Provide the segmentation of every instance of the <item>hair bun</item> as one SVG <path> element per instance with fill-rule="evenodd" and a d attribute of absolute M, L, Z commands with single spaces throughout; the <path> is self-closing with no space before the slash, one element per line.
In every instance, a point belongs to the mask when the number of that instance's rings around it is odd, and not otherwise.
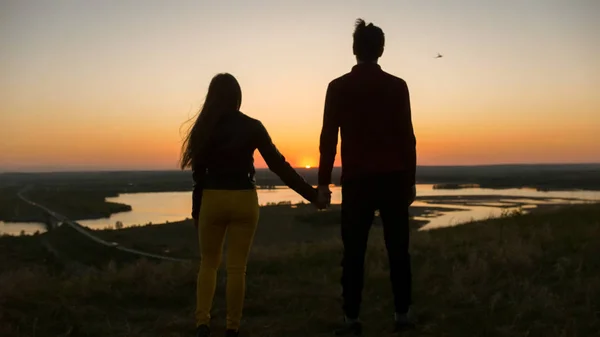
<path fill-rule="evenodd" d="M 356 29 L 361 29 L 366 27 L 366 24 L 364 20 L 360 18 L 358 20 L 357 18 L 355 25 Z"/>

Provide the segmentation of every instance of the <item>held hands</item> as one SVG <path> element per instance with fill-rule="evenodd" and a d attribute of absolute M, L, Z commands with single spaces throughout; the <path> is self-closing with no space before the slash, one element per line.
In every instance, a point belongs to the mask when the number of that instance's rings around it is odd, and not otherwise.
<path fill-rule="evenodd" d="M 317 189 L 317 195 L 316 202 L 314 203 L 317 208 L 317 209 L 322 210 L 327 208 L 331 203 L 331 192 L 328 186 L 326 185 L 320 185 Z"/>
<path fill-rule="evenodd" d="M 321 210 L 325 209 L 331 205 L 331 196 L 332 192 L 327 185 L 320 185 L 316 190 L 317 196 L 316 200 L 313 204 L 317 207 L 317 209 Z M 408 206 L 412 205 L 416 199 L 416 185 L 411 186 L 410 194 L 408 200 Z"/>

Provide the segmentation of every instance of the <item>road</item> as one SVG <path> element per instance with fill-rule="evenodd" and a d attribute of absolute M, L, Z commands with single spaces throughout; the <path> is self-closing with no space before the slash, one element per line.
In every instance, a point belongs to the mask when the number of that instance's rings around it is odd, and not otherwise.
<path fill-rule="evenodd" d="M 34 186 L 27 186 L 17 193 L 18 197 L 25 202 L 31 205 L 39 208 L 60 222 L 69 226 L 88 239 L 106 247 L 115 249 L 142 257 L 146 257 L 154 259 L 166 261 L 184 262 L 193 261 L 190 259 L 184 259 L 165 256 L 141 251 L 125 247 L 116 242 L 109 242 L 101 239 L 92 234 L 83 226 L 69 219 L 65 216 L 54 211 L 42 205 L 31 200 L 25 196 L 25 192 L 31 190 Z"/>

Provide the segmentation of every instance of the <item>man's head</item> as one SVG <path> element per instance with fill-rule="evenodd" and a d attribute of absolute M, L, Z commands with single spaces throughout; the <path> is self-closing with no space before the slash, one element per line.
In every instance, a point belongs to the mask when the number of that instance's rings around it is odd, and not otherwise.
<path fill-rule="evenodd" d="M 353 50 L 358 62 L 376 62 L 378 58 L 382 56 L 384 50 L 385 38 L 382 29 L 370 23 L 367 25 L 363 19 L 357 19 L 353 36 Z"/>

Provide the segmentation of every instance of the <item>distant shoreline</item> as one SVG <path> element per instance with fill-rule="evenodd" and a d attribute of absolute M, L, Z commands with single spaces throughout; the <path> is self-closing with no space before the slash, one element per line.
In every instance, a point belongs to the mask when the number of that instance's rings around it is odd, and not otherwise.
<path fill-rule="evenodd" d="M 463 169 L 510 168 L 532 168 L 536 167 L 547 168 L 592 168 L 600 169 L 600 162 L 592 162 L 584 163 L 542 163 L 538 164 L 532 163 L 517 163 L 495 164 L 454 165 L 421 165 L 417 166 L 417 170 L 424 169 Z M 0 169 L 0 175 L 7 174 L 11 175 L 32 174 L 68 174 L 91 173 L 160 173 L 189 172 L 189 170 L 184 171 L 177 169 L 155 169 L 151 170 L 139 169 L 74 169 L 42 168 L 38 169 L 30 168 L 32 169 L 14 170 Z M 318 170 L 318 168 L 294 167 L 297 170 Z M 270 171 L 267 167 L 256 168 L 256 172 L 263 171 Z M 334 166 L 334 171 L 342 168 L 339 166 Z"/>
<path fill-rule="evenodd" d="M 43 214 L 38 210 L 32 210 L 18 199 L 17 193 L 26 186 L 34 186 L 28 194 L 32 200 L 44 204 L 73 219 L 82 218 L 89 219 L 91 213 L 95 219 L 100 215 L 105 215 L 127 210 L 125 205 L 107 203 L 105 198 L 127 193 L 187 192 L 193 191 L 194 183 L 190 171 L 107 171 L 99 172 L 11 173 L 0 173 L 0 220 L 11 222 L 18 219 L 22 222 L 29 222 L 35 219 L 44 220 Z M 600 164 L 562 164 L 558 165 L 544 164 L 539 165 L 516 164 L 512 165 L 466 166 L 419 166 L 416 178 L 418 184 L 434 185 L 434 189 L 462 189 L 470 187 L 477 187 L 485 189 L 508 189 L 529 188 L 541 191 L 600 191 Z M 267 169 L 257 169 L 255 178 L 259 189 L 265 190 L 278 189 L 286 186 L 279 177 Z M 315 187 L 318 183 L 318 168 L 300 168 L 296 171 L 310 184 Z M 339 167 L 332 170 L 332 182 L 339 186 L 341 171 Z"/>
<path fill-rule="evenodd" d="M 416 183 L 437 185 L 441 188 L 452 188 L 475 185 L 481 188 L 532 188 L 545 191 L 557 190 L 600 190 L 600 163 L 598 164 L 517 164 L 461 166 L 418 166 L 416 174 Z M 10 172 L 0 173 L 0 189 L 30 184 L 41 185 L 67 185 L 71 188 L 79 187 L 87 189 L 92 188 L 114 193 L 185 191 L 192 189 L 193 183 L 190 171 L 159 171 L 112 171 L 103 171 L 49 172 Z M 257 185 L 271 188 L 285 185 L 277 175 L 265 168 L 258 168 L 255 177 Z M 318 184 L 318 168 L 296 168 L 297 172 L 310 184 L 314 186 Z M 341 178 L 341 168 L 335 167 L 332 171 L 332 183 L 339 185 Z"/>
<path fill-rule="evenodd" d="M 432 189 L 441 189 L 454 190 L 472 188 L 480 188 L 480 185 L 476 184 L 434 184 Z"/>

